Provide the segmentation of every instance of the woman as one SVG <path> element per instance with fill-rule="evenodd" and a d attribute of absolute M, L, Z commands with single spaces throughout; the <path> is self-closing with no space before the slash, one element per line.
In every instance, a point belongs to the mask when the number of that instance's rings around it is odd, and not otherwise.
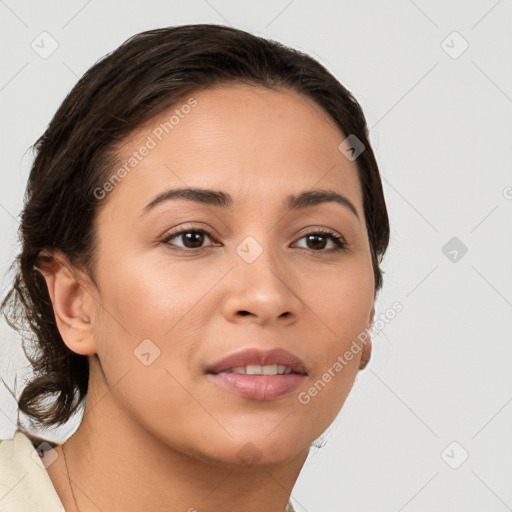
<path fill-rule="evenodd" d="M 213 25 L 191 25 L 153 30 L 136 35 L 92 67 L 73 88 L 36 144 L 36 156 L 29 178 L 21 226 L 22 250 L 14 286 L 2 305 L 9 322 L 19 329 L 25 320 L 35 334 L 33 358 L 34 375 L 19 397 L 19 409 L 42 428 L 64 424 L 81 405 L 85 408 L 78 430 L 62 444 L 48 443 L 21 428 L 0 446 L 0 493 L 8 510 L 124 511 L 213 511 L 280 512 L 293 509 L 289 497 L 313 443 L 338 415 L 357 374 L 369 361 L 375 298 L 383 283 L 380 267 L 389 239 L 389 224 L 378 167 L 369 142 L 365 118 L 357 101 L 323 66 L 305 54 L 236 29 Z"/>

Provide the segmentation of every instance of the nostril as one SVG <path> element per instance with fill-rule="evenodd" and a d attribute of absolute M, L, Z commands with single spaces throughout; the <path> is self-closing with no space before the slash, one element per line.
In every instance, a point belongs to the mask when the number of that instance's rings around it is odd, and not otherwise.
<path fill-rule="evenodd" d="M 241 314 L 243 316 L 249 315 L 250 313 L 250 312 L 243 310 L 244 311 L 240 311 L 239 314 Z"/>

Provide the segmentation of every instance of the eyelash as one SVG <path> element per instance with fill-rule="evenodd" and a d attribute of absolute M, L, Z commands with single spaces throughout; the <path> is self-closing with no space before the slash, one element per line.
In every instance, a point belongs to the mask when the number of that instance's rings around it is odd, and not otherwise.
<path fill-rule="evenodd" d="M 305 234 L 298 239 L 300 240 L 311 235 L 322 235 L 332 240 L 335 245 L 333 248 L 316 250 L 307 248 L 302 248 L 310 252 L 317 253 L 327 253 L 341 251 L 346 249 L 348 245 L 345 241 L 343 237 L 338 235 L 333 231 L 327 228 L 320 228 Z M 169 234 L 160 242 L 168 245 L 171 240 L 185 233 L 201 233 L 207 235 L 210 239 L 214 240 L 210 232 L 204 229 L 196 228 L 183 228 Z M 189 248 L 173 247 L 172 250 L 174 250 L 193 253 L 205 249 L 205 247 Z"/>

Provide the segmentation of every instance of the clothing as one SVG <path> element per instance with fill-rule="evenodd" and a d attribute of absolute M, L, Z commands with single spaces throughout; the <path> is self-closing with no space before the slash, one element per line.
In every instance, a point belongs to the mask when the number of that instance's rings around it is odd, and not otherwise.
<path fill-rule="evenodd" d="M 295 512 L 295 510 L 292 505 L 290 501 L 287 506 L 287 510 L 286 508 L 285 512 Z"/>
<path fill-rule="evenodd" d="M 65 512 L 64 508 L 43 463 L 45 456 L 51 457 L 51 448 L 55 445 L 46 439 L 32 437 L 33 442 L 22 432 L 17 430 L 12 439 L 0 440 L 0 512 Z M 42 459 L 39 455 L 40 452 L 44 454 Z"/>
<path fill-rule="evenodd" d="M 57 445 L 46 439 L 26 434 L 17 429 L 12 439 L 0 440 L 0 512 L 66 512 L 46 470 L 45 465 L 52 462 L 52 449 Z M 295 512 L 290 502 L 285 512 Z"/>

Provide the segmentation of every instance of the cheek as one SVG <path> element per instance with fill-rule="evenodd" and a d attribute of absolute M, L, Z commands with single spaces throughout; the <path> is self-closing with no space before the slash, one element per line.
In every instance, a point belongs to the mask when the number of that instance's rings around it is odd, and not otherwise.
<path fill-rule="evenodd" d="M 127 330 L 134 339 L 155 338 L 165 337 L 178 326 L 215 285 L 219 278 L 219 268 L 209 268 L 198 262 L 196 266 L 190 262 L 181 264 L 157 253 L 150 258 L 136 257 L 127 257 L 115 264 L 107 262 L 103 266 L 114 269 L 105 276 L 107 284 L 103 298 L 104 305 L 118 323 Z"/>
<path fill-rule="evenodd" d="M 298 397 L 299 403 L 311 412 L 311 418 L 318 417 L 322 418 L 324 424 L 334 420 L 351 389 L 359 368 L 363 344 L 368 332 L 371 311 L 374 303 L 374 291 L 373 272 L 371 267 L 361 262 L 349 268 L 343 268 L 324 281 L 317 281 L 315 287 L 311 284 L 304 288 L 304 296 L 309 298 L 305 301 L 311 312 L 310 335 L 315 341 L 314 356 L 316 363 L 311 373 L 311 378 L 308 385 Z"/>
<path fill-rule="evenodd" d="M 297 400 L 304 412 L 304 421 L 309 424 L 308 427 L 318 435 L 335 419 L 343 405 L 353 385 L 357 374 L 362 353 L 362 344 L 369 329 L 369 318 L 373 303 L 373 281 L 369 283 L 355 273 L 351 279 L 340 279 L 336 286 L 332 284 L 321 293 L 317 291 L 312 297 L 311 309 L 317 313 L 312 321 L 318 328 L 311 331 L 311 339 L 315 339 L 314 362 L 307 385 L 298 393 Z"/>
<path fill-rule="evenodd" d="M 157 276 L 146 266 L 128 265 L 122 262 L 113 268 L 106 279 L 94 331 L 99 359 L 116 401 L 150 430 L 152 420 L 159 419 L 170 421 L 176 410 L 185 411 L 190 407 L 190 397 L 178 383 L 187 382 L 189 367 L 188 354 L 192 348 L 190 341 L 194 337 L 187 314 L 199 300 L 201 290 L 186 286 L 186 279 L 182 276 L 181 281 L 163 272 Z"/>
<path fill-rule="evenodd" d="M 374 302 L 374 279 L 371 264 L 362 259 L 357 261 L 350 261 L 345 265 L 341 264 L 337 267 L 326 270 L 321 276 L 317 274 L 314 280 L 302 279 L 300 296 L 306 307 L 304 313 L 310 313 L 314 322 L 323 333 L 321 337 L 326 341 L 326 347 L 341 349 L 351 337 L 355 337 L 368 326 L 370 315 Z"/>
<path fill-rule="evenodd" d="M 104 285 L 94 333 L 96 340 L 98 354 L 110 383 L 115 383 L 130 371 L 129 381 L 134 381 L 133 397 L 142 390 L 151 389 L 153 394 L 150 400 L 169 395 L 169 389 L 179 385 L 169 376 L 170 371 L 180 383 L 187 381 L 194 370 L 192 364 L 197 342 L 204 334 L 207 322 L 218 302 L 204 298 L 215 286 L 219 279 L 218 268 L 209 272 L 203 268 L 191 268 L 190 263 L 186 272 L 183 265 L 173 264 L 166 259 L 160 258 L 149 263 L 140 259 L 124 257 L 120 262 L 103 262 L 103 269 L 111 269 L 100 276 Z M 175 391 L 179 397 L 180 391 L 178 386 Z"/>

